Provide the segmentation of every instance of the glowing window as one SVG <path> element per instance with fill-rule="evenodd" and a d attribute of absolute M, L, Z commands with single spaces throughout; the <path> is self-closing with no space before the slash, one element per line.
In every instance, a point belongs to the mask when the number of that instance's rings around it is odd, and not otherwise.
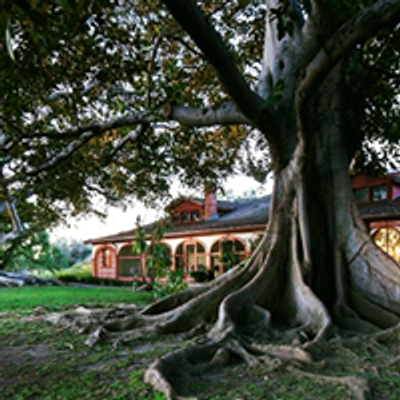
<path fill-rule="evenodd" d="M 397 229 L 391 228 L 382 228 L 374 235 L 374 239 L 376 244 L 380 247 L 394 259 L 400 264 L 400 233 Z"/>

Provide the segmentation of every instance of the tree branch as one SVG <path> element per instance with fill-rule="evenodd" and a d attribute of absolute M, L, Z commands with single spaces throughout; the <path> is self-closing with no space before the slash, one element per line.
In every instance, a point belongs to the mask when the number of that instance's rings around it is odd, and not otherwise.
<path fill-rule="evenodd" d="M 150 58 L 148 62 L 146 70 L 147 78 L 147 107 L 151 107 L 151 96 L 153 89 L 154 84 L 153 81 L 153 73 L 155 58 L 156 60 L 158 50 L 165 36 L 162 34 L 156 38 L 151 54 Z"/>
<path fill-rule="evenodd" d="M 357 15 L 342 26 L 338 30 L 318 53 L 306 68 L 303 79 L 298 88 L 297 92 L 298 100 L 303 103 L 309 98 L 337 64 L 353 49 L 355 45 L 361 43 L 375 34 L 380 30 L 394 25 L 400 22 L 400 2 L 397 0 L 381 0 L 368 7 L 360 11 Z"/>
<path fill-rule="evenodd" d="M 186 126 L 195 127 L 218 125 L 228 125 L 251 124 L 251 121 L 244 116 L 232 103 L 226 103 L 218 107 L 192 108 L 184 106 L 166 104 L 161 111 L 165 118 L 177 121 Z"/>
<path fill-rule="evenodd" d="M 210 63 L 218 73 L 221 83 L 243 114 L 257 126 L 265 129 L 268 125 L 271 114 L 271 110 L 267 107 L 263 99 L 256 94 L 250 87 L 237 67 L 233 57 L 229 52 L 221 37 L 214 28 L 207 20 L 202 12 L 196 4 L 191 0 L 162 0 L 173 16 L 190 36 L 204 54 Z"/>
<path fill-rule="evenodd" d="M 53 169 L 57 166 L 64 160 L 70 157 L 92 139 L 100 133 L 96 131 L 90 131 L 84 133 L 80 136 L 79 140 L 70 143 L 65 149 L 65 150 L 57 154 L 58 155 L 49 159 L 49 160 L 38 167 L 25 172 L 25 175 L 30 176 L 34 176 L 42 172 L 47 171 Z"/>
<path fill-rule="evenodd" d="M 249 124 L 252 122 L 244 116 L 233 104 L 227 103 L 217 107 L 195 108 L 172 104 L 166 104 L 157 111 L 153 112 L 140 112 L 108 121 L 91 123 L 64 131 L 55 130 L 44 132 L 36 132 L 23 135 L 19 138 L 35 138 L 42 137 L 60 139 L 77 139 L 88 132 L 95 132 L 96 135 L 118 128 L 130 127 L 141 124 L 145 124 L 172 120 L 187 126 L 198 127 L 217 125 Z"/>
<path fill-rule="evenodd" d="M 4 185 L 8 185 L 26 176 L 35 176 L 42 172 L 49 171 L 55 168 L 62 162 L 70 157 L 95 137 L 113 129 L 138 125 L 144 126 L 159 121 L 176 121 L 186 126 L 195 127 L 202 127 L 218 125 L 228 125 L 249 124 L 251 123 L 244 115 L 239 112 L 233 104 L 229 103 L 216 107 L 209 107 L 198 109 L 184 106 L 169 104 L 164 105 L 157 113 L 139 113 L 135 115 L 123 117 L 102 123 L 97 123 L 87 124 L 80 127 L 62 132 L 56 130 L 49 132 L 29 134 L 24 136 L 24 138 L 40 137 L 46 137 L 52 139 L 71 139 L 72 141 L 66 146 L 64 150 L 53 157 L 49 158 L 39 166 L 31 169 L 18 172 L 7 178 L 3 177 L 2 182 Z M 138 134 L 138 130 L 132 130 L 124 136 L 113 152 L 114 155 L 125 146 L 127 142 L 135 139 Z"/>
<path fill-rule="evenodd" d="M 2 185 L 5 187 L 13 183 L 23 179 L 28 176 L 35 176 L 43 172 L 51 170 L 58 166 L 61 162 L 67 159 L 73 155 L 77 151 L 81 148 L 93 138 L 99 134 L 95 131 L 90 131 L 84 133 L 76 140 L 70 143 L 65 149 L 65 150 L 59 153 L 55 156 L 49 158 L 38 167 L 27 169 L 29 170 L 23 169 L 22 171 L 16 172 L 12 175 L 6 178 L 3 175 L 2 181 Z"/>
<path fill-rule="evenodd" d="M 130 115 L 113 119 L 114 120 L 90 123 L 82 125 L 76 128 L 72 128 L 64 131 L 55 130 L 44 132 L 36 132 L 23 135 L 22 138 L 32 138 L 41 137 L 61 139 L 74 139 L 79 138 L 84 134 L 88 132 L 96 132 L 97 135 L 115 129 L 137 125 L 143 123 L 148 123 L 155 122 L 158 120 L 157 116 L 153 113 L 145 111 L 147 112 L 140 112 Z"/>
<path fill-rule="evenodd" d="M 17 211 L 16 206 L 16 200 L 12 196 L 7 186 L 2 183 L 3 188 L 6 199 L 0 203 L 0 213 L 3 213 L 4 211 L 8 211 L 13 227 L 12 231 L 5 234 L 0 234 L 0 244 L 3 244 L 11 242 L 23 236 L 25 232 Z"/>
<path fill-rule="evenodd" d="M 265 17 L 265 24 L 264 45 L 262 61 L 262 67 L 259 82 L 259 86 L 258 90 L 260 95 L 265 98 L 271 94 L 273 83 L 273 64 L 277 54 L 279 41 L 277 32 L 276 21 L 272 19 L 271 10 L 278 5 L 278 0 L 265 0 L 267 11 Z"/>

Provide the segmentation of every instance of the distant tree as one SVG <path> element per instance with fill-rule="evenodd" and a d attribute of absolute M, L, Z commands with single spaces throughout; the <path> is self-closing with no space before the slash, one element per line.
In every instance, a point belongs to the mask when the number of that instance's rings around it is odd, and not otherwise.
<path fill-rule="evenodd" d="M 22 241 L 19 245 L 13 248 L 13 251 L 7 251 L 9 248 L 4 249 L 4 245 L 0 247 L 0 254 L 2 257 L 4 263 L 3 268 L 10 271 L 22 271 L 37 270 L 50 271 L 52 272 L 66 268 L 69 266 L 68 254 L 58 247 L 52 244 L 47 233 L 45 232 L 39 232 Z"/>
<path fill-rule="evenodd" d="M 66 255 L 68 262 L 68 266 L 72 266 L 78 263 L 80 263 L 86 260 L 90 257 L 91 253 L 91 246 L 83 244 L 81 241 L 73 240 L 62 239 L 53 243 L 53 247 L 57 248 L 62 253 Z"/>
<path fill-rule="evenodd" d="M 218 199 L 231 201 L 249 199 L 253 199 L 257 198 L 257 193 L 255 189 L 249 189 L 242 192 L 243 193 L 236 194 L 233 189 L 228 189 L 230 190 L 224 191 L 220 194 L 218 192 Z"/>
<path fill-rule="evenodd" d="M 128 327 L 146 335 L 186 331 L 212 324 L 209 345 L 182 350 L 154 364 L 145 377 L 172 399 L 176 393 L 171 372 L 185 367 L 183 360 L 217 363 L 229 358 L 220 355 L 234 352 L 249 361 L 269 347 L 258 345 L 277 324 L 292 335 L 290 340 L 300 341 L 307 337 L 309 347 L 328 336 L 333 326 L 362 331 L 391 326 L 400 322 L 400 268 L 373 244 L 359 216 L 349 186 L 349 170 L 352 160 L 358 157 L 362 167 L 381 165 L 399 157 L 399 86 L 400 2 L 396 0 L 331 0 L 203 1 L 199 7 L 193 0 L 138 1 L 117 3 L 104 1 L 52 1 L 46 2 L 18 1 L 1 10 L 1 28 L 6 39 L 0 51 L 0 140 L 2 201 L 21 210 L 21 220 L 51 222 L 63 215 L 67 204 L 73 214 L 92 211 L 91 197 L 101 193 L 110 203 L 117 204 L 129 193 L 150 201 L 168 192 L 172 176 L 190 185 L 217 184 L 235 169 L 235 160 L 260 181 L 272 169 L 275 181 L 267 230 L 247 266 L 233 269 L 209 284 L 168 297 L 132 317 Z M 11 212 L 16 237 L 20 232 L 15 212 Z M 127 328 L 126 320 L 119 324 L 114 320 L 110 329 Z M 286 358 L 288 354 L 279 347 L 272 354 Z M 374 145 L 377 141 L 384 146 L 378 152 Z M 268 150 L 268 156 L 250 149 Z"/>

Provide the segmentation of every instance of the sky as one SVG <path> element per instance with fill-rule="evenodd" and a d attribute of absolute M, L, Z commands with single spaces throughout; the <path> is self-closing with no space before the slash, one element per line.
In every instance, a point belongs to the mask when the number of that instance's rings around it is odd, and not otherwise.
<path fill-rule="evenodd" d="M 99 217 L 73 218 L 69 219 L 68 226 L 64 225 L 60 225 L 51 231 L 50 236 L 53 243 L 61 240 L 74 241 L 83 241 L 91 238 L 95 238 L 113 234 L 123 231 L 131 230 L 135 227 L 137 216 L 140 216 L 142 225 L 152 222 L 162 215 L 162 210 L 149 209 L 137 200 L 132 206 L 125 209 L 112 207 L 107 210 L 107 216 L 104 220 Z M 245 176 L 240 175 L 229 178 L 223 188 L 238 197 L 251 190 L 255 190 L 257 196 L 261 196 L 272 192 L 272 178 L 268 178 L 266 184 L 260 184 L 253 179 Z M 181 189 L 178 190 L 182 193 Z"/>

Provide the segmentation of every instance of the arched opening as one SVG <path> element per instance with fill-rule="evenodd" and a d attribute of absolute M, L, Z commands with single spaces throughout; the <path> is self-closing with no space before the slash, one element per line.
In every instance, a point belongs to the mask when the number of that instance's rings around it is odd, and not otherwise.
<path fill-rule="evenodd" d="M 137 276 L 142 276 L 142 257 L 140 254 L 134 253 L 132 245 L 124 245 L 120 250 L 118 256 L 118 276 L 125 278 L 131 278 Z"/>
<path fill-rule="evenodd" d="M 377 231 L 374 235 L 374 239 L 375 243 L 395 260 L 400 264 L 400 231 L 395 228 L 388 227 L 386 228 L 382 228 Z"/>
<path fill-rule="evenodd" d="M 246 247 L 245 243 L 237 238 L 224 238 L 217 241 L 212 245 L 211 250 L 211 267 L 215 274 L 217 276 L 231 268 L 236 265 L 241 261 L 246 258 Z"/>
<path fill-rule="evenodd" d="M 98 248 L 95 253 L 94 258 L 94 268 L 93 275 L 100 278 L 109 278 L 114 279 L 116 274 L 115 267 L 116 251 L 113 247 L 108 245 L 105 245 Z"/>
<path fill-rule="evenodd" d="M 185 275 L 194 272 L 198 272 L 206 270 L 206 253 L 204 245 L 197 241 L 182 242 L 178 247 L 175 254 L 175 269 L 178 271 L 183 271 Z"/>

